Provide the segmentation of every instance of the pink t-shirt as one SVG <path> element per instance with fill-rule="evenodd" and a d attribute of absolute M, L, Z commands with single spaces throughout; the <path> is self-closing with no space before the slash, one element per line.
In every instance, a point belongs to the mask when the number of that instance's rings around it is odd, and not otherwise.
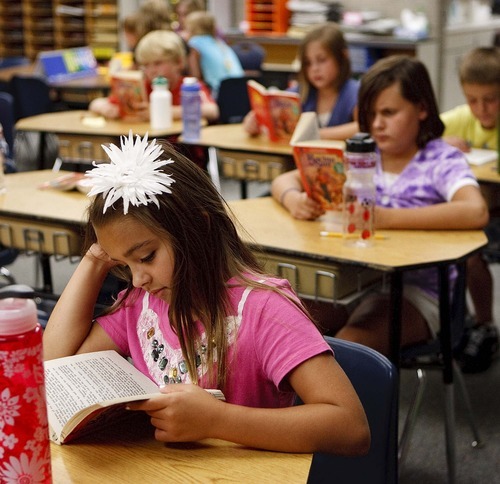
<path fill-rule="evenodd" d="M 290 406 L 294 403 L 295 394 L 285 379 L 292 370 L 309 358 L 331 350 L 316 327 L 292 302 L 273 291 L 238 286 L 229 288 L 232 315 L 227 318 L 229 344 L 228 363 L 230 368 L 224 393 L 228 402 L 252 407 L 271 408 Z M 167 303 L 139 289 L 135 289 L 132 295 L 137 296 L 134 303 L 122 308 L 115 313 L 98 318 L 98 322 L 125 354 L 131 357 L 136 367 L 159 385 L 165 383 L 187 383 L 191 382 L 182 354 L 179 341 L 169 324 Z M 295 297 L 287 280 L 267 279 L 268 284 L 276 285 Z M 207 388 L 206 376 L 203 372 L 206 367 L 201 363 L 198 368 L 201 386 Z M 201 323 L 198 328 L 202 341 L 206 340 Z M 200 362 L 204 361 L 203 343 L 199 353 Z"/>

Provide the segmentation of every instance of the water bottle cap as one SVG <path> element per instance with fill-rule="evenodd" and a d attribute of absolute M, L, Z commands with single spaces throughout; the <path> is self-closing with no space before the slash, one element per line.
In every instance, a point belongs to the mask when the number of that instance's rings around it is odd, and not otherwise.
<path fill-rule="evenodd" d="M 0 300 L 0 335 L 8 336 L 25 333 L 35 328 L 38 323 L 37 311 L 35 301 L 30 299 L 9 298 Z"/>
<path fill-rule="evenodd" d="M 38 322 L 36 305 L 33 299 L 34 295 L 34 291 L 28 286 L 20 284 L 3 287 L 0 291 L 0 335 L 12 335 L 25 333 L 35 328 Z"/>
<path fill-rule="evenodd" d="M 195 77 L 185 77 L 183 80 L 183 84 L 186 85 L 193 85 L 197 83 L 198 81 L 199 80 Z"/>
<path fill-rule="evenodd" d="M 351 152 L 360 153 L 364 153 L 371 152 L 375 151 L 376 146 L 374 141 L 368 133 L 358 133 L 350 138 L 346 140 L 346 151 Z"/>
<path fill-rule="evenodd" d="M 164 87 L 168 89 L 169 84 L 167 79 L 165 77 L 159 76 L 155 78 L 154 78 L 152 82 L 152 86 L 155 87 Z"/>

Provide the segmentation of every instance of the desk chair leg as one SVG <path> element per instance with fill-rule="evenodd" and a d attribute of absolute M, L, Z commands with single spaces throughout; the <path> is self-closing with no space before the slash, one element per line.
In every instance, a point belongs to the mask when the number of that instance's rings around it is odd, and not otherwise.
<path fill-rule="evenodd" d="M 241 198 L 243 199 L 247 199 L 248 197 L 248 184 L 246 180 L 240 180 L 240 188 Z"/>
<path fill-rule="evenodd" d="M 210 177 L 217 190 L 221 193 L 221 186 L 217 155 L 217 151 L 215 147 L 208 147 L 208 165 L 207 169 Z"/>
<path fill-rule="evenodd" d="M 407 455 L 410 441 L 415 425 L 417 417 L 422 401 L 427 382 L 427 376 L 425 371 L 419 368 L 416 372 L 417 373 L 418 383 L 414 396 L 407 415 L 399 442 L 398 451 L 399 472 L 400 474 Z"/>
<path fill-rule="evenodd" d="M 460 392 L 464 402 L 467 417 L 473 436 L 473 440 L 471 444 L 472 448 L 480 448 L 482 444 L 477 425 L 475 420 L 473 411 L 468 391 L 461 371 L 456 362 L 457 361 L 453 361 L 454 381 L 456 381 L 457 387 Z"/>

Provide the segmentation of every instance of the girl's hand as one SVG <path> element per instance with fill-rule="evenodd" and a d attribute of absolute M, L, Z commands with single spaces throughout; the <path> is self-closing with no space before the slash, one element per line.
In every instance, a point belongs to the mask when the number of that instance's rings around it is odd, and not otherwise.
<path fill-rule="evenodd" d="M 243 120 L 243 127 L 246 132 L 250 135 L 252 136 L 256 136 L 260 134 L 260 127 L 257 121 L 257 118 L 254 111 L 250 111 L 245 117 Z"/>
<path fill-rule="evenodd" d="M 218 400 L 213 396 L 198 386 L 187 384 L 173 384 L 161 389 L 161 394 L 142 402 L 135 402 L 128 405 L 128 409 L 145 411 L 151 418 L 152 425 L 156 428 L 155 437 L 158 441 L 169 442 L 191 442 L 213 437 L 219 421 L 219 416 L 224 410 L 224 402 Z"/>
<path fill-rule="evenodd" d="M 283 201 L 283 205 L 291 214 L 294 218 L 304 220 L 313 220 L 324 214 L 326 212 L 319 203 L 309 197 L 306 192 L 301 192 L 292 190 L 286 194 Z"/>
<path fill-rule="evenodd" d="M 88 250 L 85 256 L 94 261 L 102 264 L 103 263 L 109 266 L 109 268 L 119 265 L 118 262 L 112 260 L 109 256 L 102 248 L 98 243 L 94 243 Z"/>
<path fill-rule="evenodd" d="M 133 106 L 134 112 L 134 114 L 138 117 L 143 121 L 147 122 L 150 118 L 150 114 L 149 103 L 147 102 L 135 102 Z"/>
<path fill-rule="evenodd" d="M 447 136 L 442 138 L 449 144 L 459 149 L 460 151 L 465 152 L 470 152 L 470 145 L 463 139 L 457 136 Z"/>
<path fill-rule="evenodd" d="M 89 106 L 89 110 L 96 113 L 101 115 L 108 119 L 118 119 L 120 114 L 119 109 L 119 105 L 109 102 L 108 98 L 97 98 L 92 100 Z"/>

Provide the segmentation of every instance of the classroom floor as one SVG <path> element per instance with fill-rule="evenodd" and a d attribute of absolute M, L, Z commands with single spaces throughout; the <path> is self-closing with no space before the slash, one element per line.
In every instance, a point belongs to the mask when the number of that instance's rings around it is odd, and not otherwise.
<path fill-rule="evenodd" d="M 457 484 L 500 483 L 500 358 L 497 358 L 490 369 L 480 374 L 464 375 L 484 446 L 473 450 L 470 445 L 472 438 L 466 419 L 462 402 L 458 395 L 456 408 Z M 444 431 L 444 403 L 440 372 L 429 372 L 429 378 L 422 406 L 410 444 L 407 460 L 402 468 L 400 484 L 438 484 L 447 482 L 447 476 Z M 34 256 L 21 255 L 10 268 L 18 283 L 24 283 L 36 287 L 40 285 L 40 276 Z M 403 369 L 401 376 L 400 405 L 400 428 L 408 409 L 416 383 L 415 373 Z M 51 261 L 53 274 L 55 293 L 61 293 L 76 265 L 66 261 Z M 228 200 L 239 198 L 239 182 L 223 181 L 223 196 Z M 261 196 L 270 190 L 268 184 L 252 183 L 249 187 L 249 196 Z M 500 285 L 500 263 L 491 266 L 497 295 Z M 500 298 L 496 298 L 494 311 L 496 324 L 500 326 Z"/>

